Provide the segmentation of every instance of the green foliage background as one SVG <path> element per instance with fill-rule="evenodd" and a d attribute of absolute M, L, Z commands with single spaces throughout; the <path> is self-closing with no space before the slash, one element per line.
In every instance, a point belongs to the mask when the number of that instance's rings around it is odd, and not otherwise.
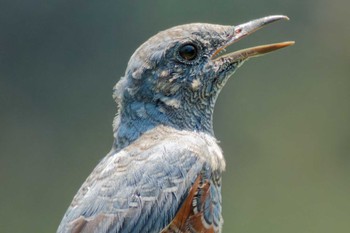
<path fill-rule="evenodd" d="M 215 131 L 223 149 L 227 162 L 227 171 L 224 175 L 223 198 L 224 232 L 310 233 L 347 232 L 350 228 L 350 62 L 349 0 L 291 0 L 177 1 L 120 1 L 38 0 L 26 1 L 10 0 L 0 3 L 0 208 L 0 232 L 54 232 L 74 194 L 99 160 L 108 152 L 112 143 L 112 120 L 117 109 L 111 97 L 113 86 L 123 74 L 130 56 L 141 43 L 159 31 L 175 25 L 192 22 L 203 22 L 223 24 L 236 24 L 270 14 L 287 14 L 292 21 L 275 23 L 232 46 L 230 50 L 256 45 L 287 40 L 296 40 L 295 46 L 247 62 L 233 77 L 222 92 L 215 110 Z"/>

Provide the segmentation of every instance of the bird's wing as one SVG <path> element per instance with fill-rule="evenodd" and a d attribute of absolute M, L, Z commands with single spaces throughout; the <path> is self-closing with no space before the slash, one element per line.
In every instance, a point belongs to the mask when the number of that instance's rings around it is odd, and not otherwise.
<path fill-rule="evenodd" d="M 170 224 L 160 232 L 163 233 L 172 233 L 176 232 L 181 233 L 190 233 L 194 232 L 211 233 L 221 232 L 222 221 L 221 212 L 221 194 L 220 196 L 221 188 L 221 184 L 216 182 L 215 179 L 202 179 L 205 178 L 201 175 L 199 175 L 192 186 L 188 195 L 178 211 L 176 215 Z"/>
<path fill-rule="evenodd" d="M 220 216 L 216 216 L 221 211 L 215 211 L 219 197 L 215 186 L 211 186 L 209 178 L 211 170 L 206 161 L 193 150 L 190 145 L 182 145 L 177 143 L 164 140 L 160 143 L 129 146 L 128 148 L 117 153 L 112 153 L 102 160 L 87 179 L 74 198 L 59 227 L 58 232 L 70 232 L 74 233 L 83 232 L 112 232 L 116 233 L 137 232 L 160 232 L 163 228 L 172 226 L 172 222 L 178 212 L 190 216 L 201 208 L 202 215 L 210 220 L 201 223 L 201 224 L 217 222 Z M 194 206 L 189 214 L 179 210 L 183 203 Z M 176 226 L 182 229 L 183 226 Z"/>

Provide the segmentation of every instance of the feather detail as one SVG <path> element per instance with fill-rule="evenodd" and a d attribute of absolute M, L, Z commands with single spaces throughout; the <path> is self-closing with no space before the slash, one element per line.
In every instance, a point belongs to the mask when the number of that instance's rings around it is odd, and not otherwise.
<path fill-rule="evenodd" d="M 199 175 L 192 186 L 187 197 L 171 223 L 165 228 L 160 232 L 163 233 L 213 233 L 217 232 L 212 223 L 208 223 L 204 218 L 203 212 L 207 198 L 210 198 L 210 182 L 206 179 L 202 184 L 202 177 L 203 176 Z M 202 206 L 196 206 L 200 204 Z M 210 211 L 212 212 L 212 206 L 211 209 Z"/>

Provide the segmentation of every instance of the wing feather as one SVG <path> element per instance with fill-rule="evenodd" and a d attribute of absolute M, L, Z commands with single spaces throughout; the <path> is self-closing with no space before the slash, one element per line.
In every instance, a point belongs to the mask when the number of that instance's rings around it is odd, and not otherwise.
<path fill-rule="evenodd" d="M 177 211 L 188 194 L 188 191 L 201 170 L 205 161 L 202 160 L 190 150 L 185 148 L 168 149 L 165 142 L 163 146 L 159 144 L 131 156 L 131 153 L 127 151 L 121 151 L 117 154 L 112 153 L 102 160 L 89 177 L 78 192 L 63 219 L 57 232 L 118 232 L 122 233 L 127 232 L 158 232 L 171 222 Z M 148 153 L 151 149 L 152 153 Z M 144 153 L 148 154 L 146 157 Z"/>
<path fill-rule="evenodd" d="M 186 131 L 180 131 L 164 126 L 159 126 L 143 135 L 131 144 L 119 151 L 112 150 L 96 167 L 84 183 L 74 198 L 63 219 L 58 229 L 58 233 L 106 232 L 121 233 L 158 233 L 171 224 L 181 207 L 188 201 L 193 205 L 191 211 L 202 211 L 198 216 L 190 218 L 196 220 L 192 225 L 198 228 L 205 224 L 219 233 L 221 227 L 221 210 L 220 177 L 225 165 L 221 151 L 214 138 L 206 134 Z M 199 176 L 200 182 L 197 188 L 192 188 Z M 194 189 L 195 198 L 188 198 Z M 198 222 L 199 217 L 202 222 Z"/>

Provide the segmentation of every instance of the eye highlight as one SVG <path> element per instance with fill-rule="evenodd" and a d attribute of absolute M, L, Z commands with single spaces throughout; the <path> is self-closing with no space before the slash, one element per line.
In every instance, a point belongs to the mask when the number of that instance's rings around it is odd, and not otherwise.
<path fill-rule="evenodd" d="M 198 49 L 197 48 L 194 44 L 189 43 L 182 45 L 179 49 L 179 53 L 180 57 L 187 61 L 191 61 L 197 58 L 198 53 Z"/>

